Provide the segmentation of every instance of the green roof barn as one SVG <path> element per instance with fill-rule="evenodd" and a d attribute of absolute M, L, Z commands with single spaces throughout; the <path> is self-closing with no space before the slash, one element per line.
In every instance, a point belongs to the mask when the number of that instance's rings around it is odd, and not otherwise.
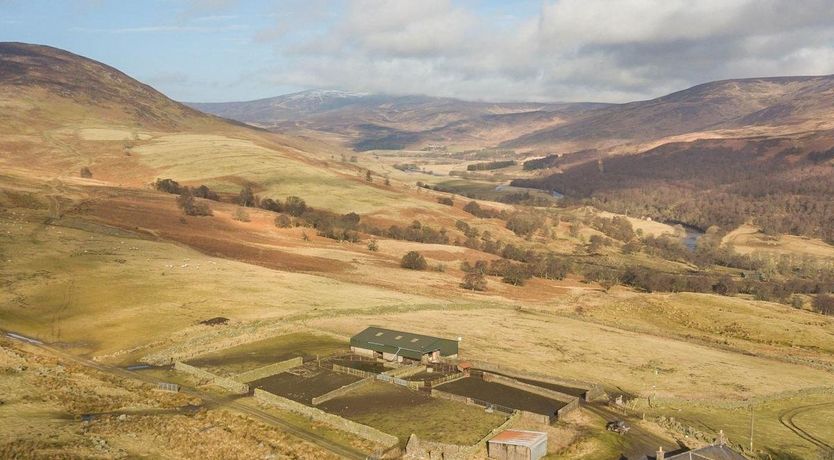
<path fill-rule="evenodd" d="M 350 343 L 352 351 L 358 354 L 386 359 L 392 361 L 402 361 L 403 358 L 421 361 L 425 359 L 431 361 L 436 361 L 441 357 L 449 357 L 458 355 L 458 340 L 453 340 L 375 327 L 369 327 L 351 338 Z"/>

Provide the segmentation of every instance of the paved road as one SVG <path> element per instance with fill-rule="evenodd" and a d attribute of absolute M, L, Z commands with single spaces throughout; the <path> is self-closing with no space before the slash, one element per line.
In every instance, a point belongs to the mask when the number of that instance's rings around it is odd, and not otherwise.
<path fill-rule="evenodd" d="M 335 443 L 315 433 L 309 432 L 267 412 L 240 402 L 241 395 L 219 396 L 193 388 L 181 387 L 180 392 L 202 399 L 208 407 L 224 407 L 245 414 L 254 419 L 278 428 L 294 436 L 309 442 L 343 458 L 361 460 L 368 459 L 369 455 L 353 448 Z M 42 349 L 76 364 L 121 377 L 141 381 L 155 386 L 162 381 L 147 375 L 113 366 L 111 366 L 71 354 L 40 341 L 13 332 L 0 329 L 0 333 L 7 337 Z"/>

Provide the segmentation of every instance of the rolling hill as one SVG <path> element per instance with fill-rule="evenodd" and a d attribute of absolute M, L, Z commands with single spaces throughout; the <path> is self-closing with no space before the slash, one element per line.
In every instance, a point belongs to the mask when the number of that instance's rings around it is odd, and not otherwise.
<path fill-rule="evenodd" d="M 594 147 L 596 143 L 634 143 L 660 139 L 686 134 L 709 136 L 708 132 L 729 131 L 725 136 L 740 137 L 745 134 L 764 134 L 777 135 L 832 128 L 830 120 L 834 110 L 834 76 L 739 79 L 713 82 L 700 85 L 655 99 L 609 106 L 588 113 L 570 122 L 523 135 L 501 145 L 508 148 L 533 149 L 552 148 L 563 143 L 576 143 Z"/>
<path fill-rule="evenodd" d="M 279 132 L 293 132 L 306 131 L 318 134 L 332 134 L 345 144 L 360 150 L 417 148 L 432 144 L 445 144 L 486 147 L 536 129 L 561 123 L 577 114 L 605 104 L 563 104 L 475 102 L 423 96 L 394 96 L 374 94 L 351 93 L 333 90 L 311 90 L 270 98 L 244 102 L 210 103 L 188 103 L 189 106 L 205 112 L 267 128 Z"/>

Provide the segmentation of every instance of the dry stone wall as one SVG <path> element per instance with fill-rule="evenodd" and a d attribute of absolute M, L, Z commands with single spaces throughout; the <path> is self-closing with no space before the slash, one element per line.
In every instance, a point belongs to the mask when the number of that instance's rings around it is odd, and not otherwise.
<path fill-rule="evenodd" d="M 319 409 L 302 404 L 265 391 L 260 389 L 255 389 L 254 394 L 255 399 L 263 403 L 271 405 L 280 409 L 286 410 L 306 416 L 313 420 L 321 422 L 333 427 L 387 447 L 393 446 L 399 442 L 395 436 L 384 433 L 374 428 L 360 424 L 336 415 L 325 412 Z"/>
<path fill-rule="evenodd" d="M 174 364 L 174 369 L 194 376 L 200 379 L 223 388 L 234 393 L 245 394 L 249 392 L 249 385 L 228 378 L 222 377 L 204 370 L 178 361 Z"/>
<path fill-rule="evenodd" d="M 276 363 L 246 372 L 239 374 L 233 378 L 235 380 L 242 383 L 247 383 L 274 375 L 299 366 L 303 365 L 303 357 L 297 357 L 288 360 Z"/>

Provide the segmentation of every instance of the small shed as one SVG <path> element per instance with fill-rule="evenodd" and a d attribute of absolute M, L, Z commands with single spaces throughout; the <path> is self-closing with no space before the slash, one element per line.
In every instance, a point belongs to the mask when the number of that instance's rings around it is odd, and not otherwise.
<path fill-rule="evenodd" d="M 493 459 L 500 460 L 537 460 L 547 455 L 547 434 L 542 432 L 519 430 L 505 430 L 488 441 L 488 456 Z"/>

